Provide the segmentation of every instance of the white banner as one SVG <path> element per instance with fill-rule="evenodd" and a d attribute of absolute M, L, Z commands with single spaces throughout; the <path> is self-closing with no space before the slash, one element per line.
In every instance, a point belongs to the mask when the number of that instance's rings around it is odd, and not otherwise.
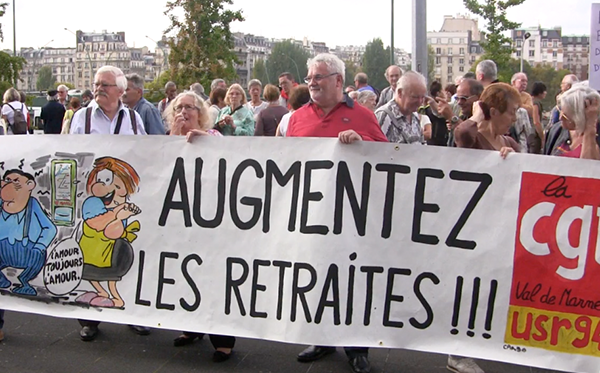
<path fill-rule="evenodd" d="M 344 145 L 333 139 L 202 138 L 190 144 L 177 137 L 46 136 L 0 138 L 3 143 L 0 234 L 0 308 L 50 315 L 308 344 L 400 348 L 445 353 L 576 372 L 597 372 L 600 366 L 600 297 L 595 289 L 600 280 L 598 226 L 600 198 L 599 162 L 516 154 L 503 161 L 497 152 L 367 143 Z"/>

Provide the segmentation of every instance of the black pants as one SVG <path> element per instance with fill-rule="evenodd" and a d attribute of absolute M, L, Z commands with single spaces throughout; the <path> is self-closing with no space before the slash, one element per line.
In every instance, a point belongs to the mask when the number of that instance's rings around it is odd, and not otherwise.
<path fill-rule="evenodd" d="M 235 344 L 236 338 L 232 336 L 215 335 L 209 334 L 209 336 L 211 343 L 215 349 L 222 348 L 233 348 Z M 195 337 L 200 338 L 204 335 L 203 333 L 189 332 L 183 332 L 183 334 L 189 338 L 193 338 Z"/>

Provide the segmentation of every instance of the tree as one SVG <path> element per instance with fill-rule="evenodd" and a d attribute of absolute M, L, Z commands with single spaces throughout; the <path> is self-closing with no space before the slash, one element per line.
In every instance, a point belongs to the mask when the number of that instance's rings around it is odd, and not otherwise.
<path fill-rule="evenodd" d="M 38 71 L 38 76 L 37 80 L 36 85 L 37 90 L 42 91 L 51 89 L 55 88 L 56 78 L 53 74 L 51 67 L 47 66 L 42 66 Z"/>
<path fill-rule="evenodd" d="M 349 60 L 345 60 L 347 61 L 344 61 L 345 67 L 345 82 L 346 86 L 354 84 L 353 83 L 354 77 L 355 77 L 357 73 L 361 72 L 361 71 L 360 67 L 356 65 L 353 61 Z"/>
<path fill-rule="evenodd" d="M 260 80 L 263 84 L 264 85 L 269 84 L 271 81 L 267 72 L 265 62 L 263 59 L 257 59 L 255 62 L 254 67 L 252 73 L 252 79 L 256 79 Z"/>
<path fill-rule="evenodd" d="M 374 39 L 366 45 L 365 52 L 363 56 L 362 65 L 363 72 L 366 73 L 369 79 L 369 85 L 381 90 L 388 86 L 388 82 L 385 78 L 385 71 L 389 65 L 389 55 L 390 57 L 389 49 L 386 51 L 380 38 Z"/>
<path fill-rule="evenodd" d="M 479 42 L 484 51 L 483 59 L 489 59 L 495 61 L 499 68 L 511 60 L 512 46 L 511 48 L 512 40 L 504 35 L 504 32 L 510 31 L 518 28 L 522 24 L 510 21 L 506 16 L 506 12 L 508 8 L 522 4 L 526 0 L 483 0 L 483 5 L 477 0 L 463 0 L 465 7 L 473 13 L 482 17 L 487 22 L 486 29 L 488 31 L 482 33 L 482 40 Z"/>
<path fill-rule="evenodd" d="M 269 58 L 266 63 L 266 70 L 273 82 L 278 81 L 278 76 L 284 72 L 288 72 L 292 74 L 297 82 L 302 82 L 302 79 L 307 76 L 308 72 L 307 66 L 307 62 L 311 55 L 301 46 L 290 40 L 286 40 L 274 44 Z"/>
<path fill-rule="evenodd" d="M 234 40 L 230 28 L 230 24 L 235 21 L 243 21 L 244 19 L 240 11 L 227 10 L 223 9 L 226 4 L 233 4 L 232 0 L 173 0 L 167 2 L 165 14 L 169 17 L 171 24 L 165 33 L 174 33 L 175 37 L 168 41 L 171 51 L 169 55 L 170 71 L 171 80 L 182 86 L 188 86 L 195 82 L 199 82 L 205 86 L 210 86 L 211 81 L 216 78 L 235 80 L 237 76 L 235 68 L 236 56 L 233 50 Z M 183 12 L 183 20 L 177 16 Z"/>
<path fill-rule="evenodd" d="M 0 90 L 5 91 L 7 85 L 11 85 L 19 80 L 19 74 L 22 70 L 25 63 L 25 61 L 22 57 L 12 56 L 5 52 L 0 52 Z M 0 18 L 4 15 L 8 3 L 0 3 Z M 0 26 L 0 41 L 4 41 L 2 32 L 1 23 Z"/>
<path fill-rule="evenodd" d="M 166 84 L 170 79 L 171 74 L 169 70 L 166 70 L 161 73 L 154 81 L 150 83 L 146 83 L 144 86 L 146 93 L 144 93 L 144 97 L 150 102 L 154 103 L 158 102 L 165 97 L 164 88 Z"/>
<path fill-rule="evenodd" d="M 431 45 L 428 45 L 428 74 L 427 78 L 429 83 L 432 83 L 435 79 L 435 62 L 436 54 Z"/>

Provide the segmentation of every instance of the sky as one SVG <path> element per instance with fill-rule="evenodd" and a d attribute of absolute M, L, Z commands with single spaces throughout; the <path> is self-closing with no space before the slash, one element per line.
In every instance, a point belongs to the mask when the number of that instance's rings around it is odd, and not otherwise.
<path fill-rule="evenodd" d="M 127 44 L 132 47 L 148 46 L 152 50 L 156 48 L 154 42 L 148 39 L 159 40 L 169 24 L 168 18 L 164 15 L 166 0 L 111 0 L 78 2 L 71 5 L 45 0 L 6 0 L 9 4 L 4 17 L 0 18 L 4 39 L 0 44 L 0 49 L 13 49 L 13 5 L 16 1 L 16 47 L 75 47 L 75 35 L 65 30 L 90 32 L 94 31 L 125 32 Z M 232 31 L 248 33 L 273 38 L 290 38 L 324 42 L 331 48 L 340 45 L 364 45 L 374 38 L 380 37 L 386 46 L 390 43 L 390 0 L 304 0 L 300 1 L 270 0 L 233 0 L 232 9 L 242 9 L 245 21 L 232 23 Z M 591 0 L 526 0 L 525 3 L 510 9 L 507 14 L 510 20 L 522 23 L 522 27 L 534 27 L 541 25 L 544 29 L 562 25 L 563 35 L 589 35 L 591 19 Z M 412 0 L 395 0 L 395 46 L 410 51 L 412 44 Z M 445 15 L 468 14 L 462 0 L 427 0 L 427 31 L 439 31 Z M 480 30 L 484 25 L 480 19 Z"/>

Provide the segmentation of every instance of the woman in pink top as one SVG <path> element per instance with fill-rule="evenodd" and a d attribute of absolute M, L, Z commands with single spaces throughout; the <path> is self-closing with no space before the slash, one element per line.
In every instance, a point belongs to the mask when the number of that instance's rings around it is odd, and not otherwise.
<path fill-rule="evenodd" d="M 165 117 L 171 129 L 170 135 L 177 136 L 186 136 L 189 142 L 193 136 L 223 136 L 216 130 L 212 129 L 208 113 L 208 107 L 198 95 L 191 91 L 187 91 L 178 95 L 165 111 Z M 215 349 L 213 356 L 213 362 L 222 362 L 230 358 L 235 342 L 235 337 L 218 335 L 209 335 L 212 344 Z M 176 347 L 193 343 L 195 339 L 203 339 L 204 333 L 188 332 L 184 332 L 173 341 Z"/>
<path fill-rule="evenodd" d="M 455 140 L 458 147 L 485 150 L 497 150 L 504 159 L 511 152 L 520 152 L 520 145 L 511 137 L 506 135 L 509 131 L 512 124 L 516 122 L 516 113 L 520 106 L 521 102 L 521 98 L 519 92 L 510 85 L 503 83 L 490 84 L 483 92 L 479 101 L 473 104 L 473 117 L 459 124 L 455 131 Z"/>
<path fill-rule="evenodd" d="M 561 144 L 556 148 L 555 155 L 575 158 L 600 160 L 600 151 L 596 142 L 597 132 L 597 126 L 599 118 L 600 100 L 600 94 L 596 91 L 583 84 L 576 84 L 561 96 L 561 109 L 559 109 L 559 119 L 563 128 L 569 131 L 569 137 Z"/>

